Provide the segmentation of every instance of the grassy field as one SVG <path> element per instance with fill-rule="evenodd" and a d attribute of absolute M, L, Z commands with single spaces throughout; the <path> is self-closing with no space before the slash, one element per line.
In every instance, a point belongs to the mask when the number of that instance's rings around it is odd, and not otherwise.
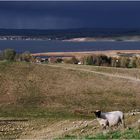
<path fill-rule="evenodd" d="M 48 129 L 46 127 L 60 121 L 69 121 L 65 124 L 70 124 L 75 120 L 79 121 L 84 120 L 90 121 L 95 117 L 90 112 L 97 109 L 100 109 L 105 111 L 120 110 L 127 112 L 131 110 L 139 108 L 140 104 L 139 100 L 140 96 L 140 89 L 139 82 L 134 82 L 130 80 L 105 76 L 94 73 L 79 71 L 80 68 L 85 69 L 97 71 L 101 71 L 107 73 L 116 73 L 122 75 L 133 77 L 137 74 L 139 75 L 140 71 L 137 69 L 124 69 L 106 68 L 102 67 L 100 68 L 92 66 L 65 65 L 62 67 L 54 67 L 50 65 L 42 65 L 26 63 L 16 62 L 0 62 L 0 115 L 1 119 L 18 118 L 27 118 L 29 122 L 22 122 L 19 129 L 23 130 L 13 134 L 12 127 L 16 127 L 17 123 L 11 123 L 13 124 L 9 130 L 4 136 L 0 131 L 0 137 L 4 138 L 15 137 L 22 137 L 31 135 L 32 134 L 25 135 L 24 132 L 26 129 L 26 133 L 32 132 L 43 129 Z M 72 67 L 78 70 L 66 69 L 62 68 L 64 67 Z M 60 127 L 55 127 L 58 129 Z"/>
<path fill-rule="evenodd" d="M 73 65 L 69 64 L 65 65 L 66 64 L 61 64 L 61 66 L 68 67 L 70 67 L 78 69 L 82 69 L 94 71 L 107 73 L 111 74 L 124 76 L 136 78 L 140 79 L 140 69 L 138 68 L 123 68 L 109 67 L 99 66 L 85 65 Z"/>

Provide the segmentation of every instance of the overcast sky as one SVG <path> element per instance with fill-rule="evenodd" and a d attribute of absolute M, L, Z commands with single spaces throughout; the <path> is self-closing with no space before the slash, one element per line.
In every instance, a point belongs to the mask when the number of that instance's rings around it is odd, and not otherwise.
<path fill-rule="evenodd" d="M 76 1 L 62 2 L 53 1 L 51 2 L 46 1 L 38 2 L 32 1 L 28 2 L 24 1 L 21 2 L 17 1 L 11 1 L 13 2 L 7 1 L 0 1 L 0 28 L 5 28 L 28 29 L 32 28 L 33 29 L 53 29 L 76 28 L 91 28 L 89 27 L 96 28 L 140 28 L 140 2 L 129 2 L 131 1 L 125 2 L 103 2 L 105 1 L 99 2 L 92 1 L 88 2 L 85 1 L 81 2 Z"/>

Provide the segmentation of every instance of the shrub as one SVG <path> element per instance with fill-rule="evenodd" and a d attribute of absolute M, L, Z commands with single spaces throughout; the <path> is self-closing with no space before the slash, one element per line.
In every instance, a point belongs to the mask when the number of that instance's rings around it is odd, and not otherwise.
<path fill-rule="evenodd" d="M 105 55 L 99 55 L 98 57 L 97 55 L 97 60 L 96 65 L 101 66 L 110 66 L 111 64 L 111 57 L 109 57 Z"/>
<path fill-rule="evenodd" d="M 94 56 L 87 56 L 85 62 L 86 60 L 86 65 L 93 65 L 94 64 L 93 57 Z"/>
<path fill-rule="evenodd" d="M 135 62 L 136 63 L 136 67 L 140 68 L 140 58 L 138 57 L 134 58 L 136 59 Z"/>
<path fill-rule="evenodd" d="M 79 60 L 75 57 L 73 57 L 69 59 L 64 59 L 64 62 L 70 64 L 78 64 Z"/>
<path fill-rule="evenodd" d="M 0 60 L 3 60 L 4 58 L 3 52 L 1 50 L 0 52 Z"/>
<path fill-rule="evenodd" d="M 34 59 L 32 55 L 31 56 L 30 52 L 27 51 L 27 52 L 22 53 L 21 56 L 21 60 L 26 62 L 30 62 Z"/>
<path fill-rule="evenodd" d="M 120 67 L 124 68 L 128 68 L 130 63 L 130 58 L 126 57 L 120 57 Z"/>
<path fill-rule="evenodd" d="M 88 56 L 84 56 L 82 59 L 83 64 L 90 65 L 103 66 L 110 66 L 111 64 L 111 59 L 113 58 L 109 57 L 105 56 L 107 55 L 90 55 Z"/>
<path fill-rule="evenodd" d="M 62 58 L 57 58 L 56 62 L 57 60 L 57 63 L 62 63 L 63 59 L 62 61 Z"/>
<path fill-rule="evenodd" d="M 136 62 L 136 58 L 134 58 L 130 59 L 130 61 L 128 67 L 131 68 L 136 68 L 137 67 Z"/>
<path fill-rule="evenodd" d="M 12 49 L 5 49 L 3 52 L 4 59 L 11 61 L 13 61 L 14 60 L 16 55 L 16 51 Z"/>

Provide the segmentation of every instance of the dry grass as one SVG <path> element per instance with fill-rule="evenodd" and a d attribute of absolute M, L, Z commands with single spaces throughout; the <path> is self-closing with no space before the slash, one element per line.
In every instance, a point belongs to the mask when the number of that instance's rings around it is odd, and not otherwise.
<path fill-rule="evenodd" d="M 79 69 L 84 69 L 91 70 L 99 72 L 103 72 L 116 75 L 120 75 L 124 76 L 133 77 L 139 79 L 140 79 L 140 69 L 138 68 L 123 68 L 109 67 L 99 66 L 85 65 L 73 65 L 69 64 L 65 65 L 66 64 L 61 64 L 61 66 L 70 67 L 71 67 Z"/>
<path fill-rule="evenodd" d="M 95 132 L 93 125 L 90 121 L 93 119 L 93 115 L 88 112 L 96 109 L 100 109 L 106 111 L 121 110 L 126 112 L 133 109 L 139 108 L 140 104 L 139 100 L 140 94 L 140 89 L 139 82 L 135 82 L 123 79 L 110 77 L 82 71 L 59 68 L 52 67 L 48 65 L 41 65 L 25 63 L 16 63 L 0 62 L 0 116 L 5 118 L 6 117 L 16 117 L 27 118 L 29 119 L 29 123 L 21 125 L 23 131 L 18 131 L 18 133 L 11 131 L 12 127 L 17 124 L 13 124 L 11 128 L 8 128 L 9 130 L 5 135 L 1 134 L 0 137 L 5 138 L 14 138 L 19 137 L 27 138 L 37 132 L 38 135 L 42 135 L 53 131 L 55 132 L 50 134 L 51 138 L 60 128 L 60 136 L 62 133 L 65 135 L 73 134 L 79 136 L 92 135 L 93 131 Z M 82 127 L 75 130 L 75 124 L 73 124 L 73 120 L 78 120 L 77 123 L 80 121 L 85 119 L 91 124 L 86 128 L 84 128 L 85 132 L 81 134 Z M 127 124 L 131 124 L 139 118 L 135 117 L 132 119 L 128 117 Z M 68 126 L 72 126 L 72 130 L 64 132 L 63 133 L 63 129 Z M 83 68 L 90 69 L 94 67 L 90 67 L 83 66 L 81 67 Z M 76 65 L 71 65 L 73 67 L 79 68 L 80 66 Z M 73 113 L 77 111 L 83 113 Z M 69 65 L 62 65 L 68 67 Z M 95 123 L 96 127 L 98 125 Z M 127 71 L 127 69 L 123 69 Z"/>
<path fill-rule="evenodd" d="M 69 70 L 61 68 L 55 68 L 44 65 L 45 66 L 40 65 L 21 63 L 12 63 L 8 64 L 2 63 L 0 70 L 0 82 L 1 80 L 0 89 L 1 93 L 0 104 L 2 106 L 26 107 L 37 107 L 46 109 L 49 111 L 62 111 L 70 113 L 77 109 L 88 110 L 102 109 L 103 110 L 120 110 L 127 111 L 136 108 L 138 108 L 140 104 L 139 99 L 140 95 L 139 92 L 140 90 L 139 83 L 134 83 L 130 81 L 126 80 L 108 77 L 91 73 L 82 72 L 82 71 Z"/>

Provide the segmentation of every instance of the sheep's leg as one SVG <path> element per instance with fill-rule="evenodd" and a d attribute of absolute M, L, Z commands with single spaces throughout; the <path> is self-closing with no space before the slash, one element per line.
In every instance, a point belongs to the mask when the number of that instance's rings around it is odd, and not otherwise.
<path fill-rule="evenodd" d="M 106 125 L 103 125 L 102 123 L 102 129 L 105 130 L 106 130 Z"/>
<path fill-rule="evenodd" d="M 109 131 L 110 133 L 113 129 L 112 126 L 109 126 Z"/>
<path fill-rule="evenodd" d="M 109 123 L 108 121 L 107 127 L 108 125 L 108 130 L 111 131 L 114 129 L 112 127 Z"/>
<path fill-rule="evenodd" d="M 106 130 L 106 126 L 103 126 L 102 129 L 105 130 Z"/>
<path fill-rule="evenodd" d="M 121 119 L 121 124 L 122 122 L 123 128 L 127 127 L 125 125 L 125 123 L 124 119 Z"/>
<path fill-rule="evenodd" d="M 121 122 L 120 122 L 115 125 L 115 129 L 118 129 L 120 125 Z"/>
<path fill-rule="evenodd" d="M 124 114 L 122 119 L 123 127 L 126 128 L 125 121 L 125 119 Z"/>

